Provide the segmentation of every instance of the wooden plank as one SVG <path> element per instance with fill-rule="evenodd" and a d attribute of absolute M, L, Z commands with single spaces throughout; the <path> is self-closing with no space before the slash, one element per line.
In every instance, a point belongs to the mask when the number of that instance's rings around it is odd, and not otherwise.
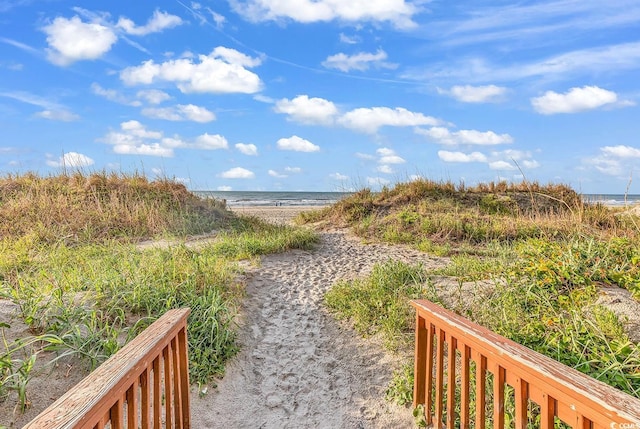
<path fill-rule="evenodd" d="M 542 402 L 540 405 L 540 424 L 541 429 L 553 429 L 555 425 L 554 426 L 555 406 L 555 400 L 550 396 L 544 393 Z"/>
<path fill-rule="evenodd" d="M 150 421 L 151 403 L 151 393 L 149 380 L 151 371 L 147 366 L 143 372 L 140 377 L 141 401 L 141 429 L 151 429 Z"/>
<path fill-rule="evenodd" d="M 183 423 L 182 425 L 184 429 L 190 429 L 190 396 L 189 392 L 190 384 L 189 380 L 188 353 L 188 347 L 186 327 L 184 327 L 178 334 L 178 339 L 180 359 L 180 375 L 179 379 L 181 384 L 182 393 L 182 411 L 183 409 L 182 418 Z"/>
<path fill-rule="evenodd" d="M 142 333 L 106 361 L 92 373 L 67 392 L 22 429 L 29 429 L 92 428 L 112 407 L 114 398 L 121 397 L 157 353 L 161 349 L 185 326 L 190 309 L 171 309 L 151 325 Z"/>
<path fill-rule="evenodd" d="M 183 424 L 182 415 L 182 398 L 181 385 L 179 380 L 180 376 L 180 371 L 179 354 L 177 337 L 171 341 L 172 361 L 172 376 L 174 395 L 174 420 L 176 429 L 183 429 L 182 424 Z"/>
<path fill-rule="evenodd" d="M 470 356 L 471 352 L 469 347 L 463 344 L 461 355 L 461 412 L 460 417 L 461 429 L 469 429 L 470 425 Z"/>
<path fill-rule="evenodd" d="M 527 429 L 528 411 L 529 398 L 528 391 L 528 384 L 525 380 L 518 378 L 514 387 L 515 409 L 515 429 Z"/>
<path fill-rule="evenodd" d="M 111 407 L 110 420 L 110 427 L 113 429 L 123 429 L 123 402 L 121 398 L 118 398 L 114 405 Z"/>
<path fill-rule="evenodd" d="M 612 422 L 618 425 L 625 423 L 636 424 L 640 421 L 640 400 L 622 392 L 549 358 L 511 341 L 435 304 L 425 300 L 412 301 L 412 304 L 422 315 L 433 323 L 446 329 L 449 334 L 459 338 L 464 338 L 467 345 L 481 353 L 529 383 L 531 387 L 535 384 L 554 398 L 575 407 L 576 412 L 583 415 L 597 425 L 609 427 Z"/>
<path fill-rule="evenodd" d="M 436 376 L 435 399 L 435 415 L 434 426 L 439 429 L 442 425 L 443 419 L 444 373 L 444 351 L 445 333 L 439 326 L 436 330 L 437 334 L 436 357 Z"/>
<path fill-rule="evenodd" d="M 504 407 L 505 399 L 504 395 L 505 377 L 505 369 L 497 364 L 494 370 L 493 385 L 493 405 L 494 409 L 493 418 L 493 425 L 494 429 L 504 429 L 505 423 Z"/>
<path fill-rule="evenodd" d="M 152 365 L 153 371 L 153 412 L 154 420 L 153 425 L 154 429 L 161 429 L 162 399 L 162 385 L 161 380 L 162 376 L 161 367 L 161 355 L 158 355 L 153 361 Z"/>
<path fill-rule="evenodd" d="M 450 336 L 447 345 L 447 413 L 446 420 L 448 429 L 454 429 L 455 425 L 455 407 L 456 385 L 456 338 Z"/>
<path fill-rule="evenodd" d="M 139 384 L 136 378 L 133 385 L 128 389 L 126 394 L 127 410 L 126 421 L 127 419 L 127 429 L 138 429 L 138 404 Z"/>
<path fill-rule="evenodd" d="M 170 342 L 163 350 L 162 354 L 163 358 L 164 387 L 165 424 L 167 428 L 171 428 L 173 425 L 173 415 L 172 408 L 173 402 L 172 381 L 171 376 L 172 378 L 171 351 L 170 353 L 171 346 Z"/>
<path fill-rule="evenodd" d="M 416 321 L 415 338 L 414 381 L 414 389 L 413 406 L 414 408 L 421 404 L 425 404 L 426 382 L 426 362 L 427 332 L 425 319 L 420 316 L 418 312 L 416 312 Z"/>
<path fill-rule="evenodd" d="M 486 412 L 485 408 L 486 404 L 486 398 L 485 394 L 486 390 L 486 372 L 487 362 L 486 357 L 475 351 L 474 356 L 474 360 L 476 364 L 476 377 L 475 396 L 476 406 L 475 425 L 476 429 L 485 429 Z"/>
<path fill-rule="evenodd" d="M 433 394 L 434 379 L 433 375 L 434 371 L 434 336 L 435 334 L 433 325 L 426 318 L 427 322 L 426 326 L 427 328 L 427 358 L 425 394 L 425 413 L 427 418 L 427 422 L 432 422 Z"/>

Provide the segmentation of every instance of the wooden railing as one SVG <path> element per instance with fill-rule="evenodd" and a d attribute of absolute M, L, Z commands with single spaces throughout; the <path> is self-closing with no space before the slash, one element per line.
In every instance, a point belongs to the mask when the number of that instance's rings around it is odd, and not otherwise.
<path fill-rule="evenodd" d="M 190 310 L 186 308 L 169 311 L 151 325 L 93 372 L 41 413 L 23 428 L 36 429 L 88 428 L 93 429 L 127 429 L 171 428 L 190 429 L 188 363 L 186 326 Z"/>
<path fill-rule="evenodd" d="M 633 397 L 477 325 L 429 301 L 419 300 L 411 303 L 416 309 L 416 329 L 414 406 L 424 405 L 425 415 L 428 424 L 436 428 L 472 427 L 502 429 L 506 426 L 521 429 L 529 427 L 553 428 L 558 419 L 573 428 L 640 429 L 640 400 Z"/>

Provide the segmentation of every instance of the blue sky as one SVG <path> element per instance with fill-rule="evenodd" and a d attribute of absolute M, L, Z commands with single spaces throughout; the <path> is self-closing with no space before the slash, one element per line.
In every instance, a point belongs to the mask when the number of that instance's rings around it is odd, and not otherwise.
<path fill-rule="evenodd" d="M 439 0 L 265 0 L 72 2 L 61 0 L 0 0 L 0 174 L 34 171 L 47 176 L 66 170 L 135 172 L 178 179 L 194 190 L 299 190 L 340 191 L 366 187 L 377 188 L 418 177 L 472 184 L 497 180 L 565 183 L 584 193 L 640 193 L 640 0 L 443 1 Z"/>

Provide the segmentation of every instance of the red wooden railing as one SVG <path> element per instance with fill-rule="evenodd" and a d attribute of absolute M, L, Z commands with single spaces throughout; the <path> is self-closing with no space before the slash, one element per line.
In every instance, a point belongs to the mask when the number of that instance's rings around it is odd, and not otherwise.
<path fill-rule="evenodd" d="M 416 329 L 414 406 L 424 405 L 425 415 L 428 424 L 436 428 L 469 428 L 472 424 L 476 429 L 489 428 L 500 429 L 505 427 L 505 419 L 509 422 L 508 426 L 522 429 L 533 426 L 549 429 L 559 420 L 573 428 L 640 429 L 640 400 L 620 391 L 473 323 L 429 301 L 419 300 L 411 303 L 416 309 Z"/>
<path fill-rule="evenodd" d="M 139 335 L 24 427 L 30 429 L 60 429 L 65 428 L 110 429 L 157 429 L 162 427 L 185 429 L 190 429 L 189 385 L 187 345 L 187 320 L 190 310 L 186 308 L 168 311 Z"/>

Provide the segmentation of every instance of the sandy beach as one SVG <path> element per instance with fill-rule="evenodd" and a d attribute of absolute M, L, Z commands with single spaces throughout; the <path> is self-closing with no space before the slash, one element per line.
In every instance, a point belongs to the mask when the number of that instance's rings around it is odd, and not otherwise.
<path fill-rule="evenodd" d="M 384 398 L 393 370 L 399 363 L 399 357 L 388 354 L 375 339 L 363 339 L 350 328 L 335 320 L 323 307 L 323 295 L 336 281 L 367 275 L 375 263 L 395 259 L 417 262 L 421 261 L 427 266 L 441 265 L 443 261 L 409 249 L 383 245 L 363 245 L 355 238 L 341 231 L 321 232 L 321 243 L 312 251 L 297 251 L 263 257 L 259 267 L 251 268 L 246 275 L 246 296 L 240 322 L 239 337 L 241 352 L 228 364 L 226 376 L 202 399 L 193 391 L 192 416 L 194 427 L 201 428 L 216 427 L 239 428 L 247 427 L 266 428 L 407 428 L 414 427 L 411 409 L 390 404 Z M 272 207 L 235 210 L 240 213 L 259 216 L 274 222 L 282 222 L 301 211 L 299 207 Z"/>
<path fill-rule="evenodd" d="M 290 224 L 297 215 L 303 211 L 318 210 L 322 209 L 324 206 L 236 206 L 229 208 L 234 212 L 242 215 L 251 216 L 255 216 L 273 223 L 280 224 Z"/>

